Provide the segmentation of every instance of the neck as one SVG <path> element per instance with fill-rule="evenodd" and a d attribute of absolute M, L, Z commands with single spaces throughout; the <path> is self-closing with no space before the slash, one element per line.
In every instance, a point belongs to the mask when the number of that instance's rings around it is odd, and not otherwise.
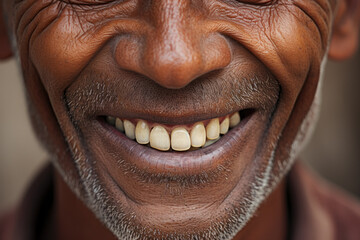
<path fill-rule="evenodd" d="M 287 235 L 287 230 L 288 226 L 287 222 L 287 210 L 286 189 L 285 178 L 277 187 L 260 206 L 252 218 L 242 230 L 235 236 L 233 240 L 252 240 L 263 239 L 282 240 L 286 239 Z"/>
<path fill-rule="evenodd" d="M 80 239 L 95 240 L 101 239 L 106 240 L 112 240 L 116 239 L 112 233 L 106 228 L 84 204 L 81 200 L 77 198 L 73 192 L 69 188 L 60 175 L 55 170 L 55 225 L 55 234 L 57 240 L 76 240 Z"/>
<path fill-rule="evenodd" d="M 95 240 L 99 239 L 110 240 L 116 239 L 112 234 L 95 216 L 75 195 L 69 188 L 63 180 L 61 176 L 55 171 L 55 225 L 55 233 L 57 240 L 65 240 L 80 239 Z M 284 179 L 262 204 L 249 222 L 234 238 L 234 240 L 269 239 L 278 240 L 286 239 L 287 228 L 286 191 Z"/>

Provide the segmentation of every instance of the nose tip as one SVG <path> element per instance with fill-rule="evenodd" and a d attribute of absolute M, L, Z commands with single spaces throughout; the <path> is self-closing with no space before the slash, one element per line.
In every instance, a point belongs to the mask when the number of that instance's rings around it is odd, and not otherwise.
<path fill-rule="evenodd" d="M 129 37 L 125 37 L 118 43 L 116 51 L 116 59 L 120 68 L 138 73 L 149 78 L 158 84 L 166 88 L 176 89 L 184 87 L 199 77 L 209 72 L 223 68 L 229 64 L 231 60 L 231 51 L 226 39 L 214 29 L 210 30 L 204 27 L 208 21 L 200 18 L 198 13 L 191 8 L 188 1 L 154 1 L 153 6 L 151 4 L 149 21 L 143 27 L 144 31 Z"/>
<path fill-rule="evenodd" d="M 200 50 L 202 46 L 198 46 L 195 42 L 187 42 L 181 39 L 181 35 L 179 33 L 170 44 L 160 40 L 156 40 L 150 43 L 143 55 L 143 58 L 141 62 L 141 69 L 142 73 L 156 82 L 160 85 L 167 88 L 176 89 L 184 87 L 198 77 L 218 67 L 216 66 L 209 66 L 212 64 L 208 60 L 206 55 Z"/>
<path fill-rule="evenodd" d="M 163 87 L 170 88 L 181 88 L 189 84 L 194 79 L 199 76 L 203 68 L 203 60 L 200 52 L 193 48 L 193 46 L 186 46 L 186 43 L 182 43 L 175 39 L 175 42 L 168 46 L 164 44 L 157 44 L 156 41 L 153 47 L 148 48 L 144 55 L 142 68 L 144 73 Z"/>

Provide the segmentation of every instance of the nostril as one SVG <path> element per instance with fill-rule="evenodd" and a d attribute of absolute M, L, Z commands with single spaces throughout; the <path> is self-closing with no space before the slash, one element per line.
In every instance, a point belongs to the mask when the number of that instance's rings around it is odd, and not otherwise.
<path fill-rule="evenodd" d="M 143 46 L 142 42 L 140 38 L 134 35 L 128 35 L 130 36 L 122 37 L 118 42 L 115 51 L 115 59 L 118 66 L 121 69 L 138 73 L 142 74 L 141 64 L 142 54 L 142 50 Z"/>
<path fill-rule="evenodd" d="M 154 58 L 150 58 L 146 60 L 146 64 L 144 64 L 143 69 L 144 74 L 157 83 L 162 86 L 168 88 L 172 89 L 176 89 L 183 88 L 203 73 L 204 64 L 201 56 L 197 55 L 195 57 L 196 52 L 190 53 L 190 52 L 184 57 L 174 56 L 170 53 L 165 56 L 161 56 Z"/>

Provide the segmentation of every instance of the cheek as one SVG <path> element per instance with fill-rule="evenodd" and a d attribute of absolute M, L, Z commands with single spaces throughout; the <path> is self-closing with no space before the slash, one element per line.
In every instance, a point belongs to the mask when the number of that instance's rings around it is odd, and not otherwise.
<path fill-rule="evenodd" d="M 313 67 L 318 68 L 324 54 L 320 36 L 316 26 L 308 21 L 303 15 L 293 12 L 288 9 L 277 9 L 276 13 L 272 13 L 270 17 L 271 21 L 267 21 L 259 30 L 261 33 L 258 40 L 259 41 L 256 53 L 273 73 L 281 84 L 285 97 L 292 96 L 297 96 L 309 74 Z"/>
<path fill-rule="evenodd" d="M 51 92 L 51 89 L 57 87 L 56 85 L 62 82 L 61 79 L 66 79 L 62 74 L 66 74 L 73 69 L 64 63 L 68 62 L 77 63 L 70 58 L 66 51 L 73 39 L 72 32 L 66 32 L 70 22 L 64 24 L 64 17 L 61 16 L 62 10 L 60 1 L 54 1 L 46 0 L 42 1 L 28 0 L 24 0 L 19 3 L 15 12 L 15 21 L 16 35 L 21 63 L 24 73 L 26 83 L 30 86 L 40 84 L 44 86 L 47 92 Z"/>
<path fill-rule="evenodd" d="M 277 60 L 273 63 L 268 62 L 270 68 L 274 67 L 274 72 L 279 76 L 278 78 L 281 83 L 283 90 L 291 95 L 297 95 L 305 80 L 306 79 L 314 60 L 317 60 L 321 54 L 319 51 L 319 45 L 320 39 L 314 36 L 314 32 L 300 22 L 295 16 L 289 14 L 281 17 L 273 22 L 273 26 L 268 26 L 266 36 L 271 36 L 266 39 L 267 43 L 267 48 L 273 50 L 276 55 Z"/>
<path fill-rule="evenodd" d="M 52 21 L 49 24 L 43 31 L 36 36 L 32 42 L 30 55 L 34 65 L 37 70 L 44 85 L 48 92 L 56 94 L 59 90 L 63 90 L 70 84 L 72 80 L 77 74 L 86 64 L 92 53 L 96 51 L 96 46 L 87 39 L 82 39 L 83 34 L 81 26 L 77 18 L 69 14 L 65 8 L 60 15 Z"/>
<path fill-rule="evenodd" d="M 234 39 L 240 46 L 244 46 L 264 64 L 279 81 L 285 94 L 285 98 L 289 101 L 293 102 L 295 97 L 297 96 L 310 72 L 314 69 L 319 69 L 321 60 L 324 56 L 327 43 L 329 23 L 328 16 L 323 14 L 324 10 L 312 1 L 301 1 L 301 4 L 294 1 L 288 2 L 284 0 L 270 6 L 252 7 L 244 7 L 232 8 L 221 6 L 211 12 L 215 18 L 227 20 L 228 26 L 222 33 Z"/>
<path fill-rule="evenodd" d="M 138 23 L 134 20 L 128 20 L 127 18 L 135 9 L 134 1 L 129 1 L 129 4 L 125 3 L 120 3 L 111 7 L 104 6 L 102 10 L 97 7 L 89 7 L 88 11 L 84 10 L 83 12 L 77 8 L 61 2 L 54 3 L 35 16 L 43 26 L 41 30 L 37 31 L 31 42 L 30 53 L 33 63 L 41 78 L 46 89 L 51 93 L 57 94 L 66 88 L 76 77 L 81 71 L 91 60 L 94 55 L 112 39 L 123 32 L 131 32 L 131 28 L 136 28 Z"/>

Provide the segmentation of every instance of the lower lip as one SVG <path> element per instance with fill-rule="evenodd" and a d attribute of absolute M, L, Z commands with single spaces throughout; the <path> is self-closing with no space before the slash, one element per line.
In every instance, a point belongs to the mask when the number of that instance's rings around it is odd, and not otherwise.
<path fill-rule="evenodd" d="M 128 138 L 122 133 L 118 131 L 112 126 L 103 121 L 97 120 L 94 129 L 98 130 L 103 140 L 109 146 L 117 152 L 129 163 L 138 169 L 151 174 L 164 174 L 173 176 L 180 175 L 194 175 L 213 170 L 226 161 L 228 156 L 235 150 L 239 152 L 238 143 L 245 140 L 253 124 L 258 117 L 257 111 L 242 120 L 239 125 L 232 129 L 215 143 L 205 148 L 201 148 L 195 151 L 181 152 L 161 152 L 146 146 L 140 144 Z"/>

